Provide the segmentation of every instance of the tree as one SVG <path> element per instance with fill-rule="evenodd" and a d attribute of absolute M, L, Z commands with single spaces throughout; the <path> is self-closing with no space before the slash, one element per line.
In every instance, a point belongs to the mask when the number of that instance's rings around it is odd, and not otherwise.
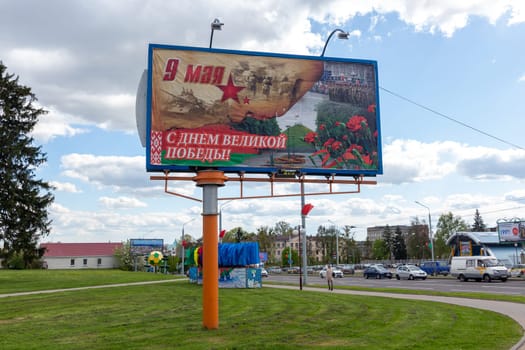
<path fill-rule="evenodd" d="M 324 259 L 323 263 L 335 263 L 335 259 L 337 255 L 336 252 L 336 236 L 340 233 L 333 224 L 327 228 L 322 225 L 318 227 L 317 233 L 317 237 L 320 247 L 323 252 Z"/>
<path fill-rule="evenodd" d="M 383 239 L 388 253 L 387 255 L 388 260 L 392 257 L 394 249 L 394 237 L 392 233 L 392 231 L 389 225 L 387 225 L 384 230 L 383 233 Z"/>
<path fill-rule="evenodd" d="M 43 256 L 44 250 L 36 248 L 40 239 L 48 235 L 50 231 L 51 221 L 48 217 L 48 207 L 54 202 L 54 197 L 51 192 L 52 187 L 41 179 L 37 179 L 35 173 L 37 167 L 45 163 L 47 159 L 40 146 L 36 146 L 31 134 L 40 116 L 46 114 L 45 110 L 32 106 L 37 100 L 30 88 L 19 84 L 18 77 L 7 73 L 7 68 L 0 61 L 0 145 L 1 149 L 0 160 L 0 242 L 3 242 L 3 248 L 0 254 L 9 264 L 10 259 L 18 256 L 22 256 L 24 268 L 28 268 Z"/>
<path fill-rule="evenodd" d="M 293 230 L 293 229 L 290 224 L 284 221 L 280 221 L 275 224 L 274 231 L 276 235 L 286 236 L 290 236 Z"/>
<path fill-rule="evenodd" d="M 407 250 L 403 234 L 399 226 L 397 226 L 395 232 L 393 242 L 393 250 L 394 258 L 397 260 L 403 260 L 407 259 Z"/>
<path fill-rule="evenodd" d="M 275 237 L 274 230 L 267 226 L 262 226 L 257 229 L 257 239 L 259 246 L 259 252 L 266 252 L 269 260 L 268 263 L 272 264 L 276 262 L 272 258 L 274 255 L 274 248 L 273 244 Z"/>
<path fill-rule="evenodd" d="M 293 266 L 297 266 L 300 264 L 299 261 L 299 256 L 297 250 L 295 250 L 288 246 L 288 247 L 284 248 L 281 255 L 281 262 L 282 266 L 288 266 L 292 265 Z M 291 258 L 289 255 L 291 251 Z"/>
<path fill-rule="evenodd" d="M 250 233 L 246 231 L 240 227 L 236 227 L 226 232 L 222 240 L 222 242 L 227 243 L 236 243 L 250 241 L 255 241 L 256 239 L 255 234 Z"/>
<path fill-rule="evenodd" d="M 464 231 L 468 230 L 468 226 L 465 221 L 458 216 L 454 216 L 450 211 L 449 213 L 440 215 L 438 222 L 434 242 L 434 246 L 435 256 L 438 258 L 448 258 L 450 255 L 450 247 L 446 243 L 450 236 L 459 231 Z"/>
<path fill-rule="evenodd" d="M 475 232 L 482 232 L 486 231 L 486 225 L 483 221 L 478 209 L 476 209 L 474 217 L 474 223 L 472 227 L 472 231 Z"/>
<path fill-rule="evenodd" d="M 127 271 L 131 271 L 134 269 L 135 265 L 134 257 L 132 256 L 130 247 L 131 243 L 128 239 L 122 246 L 115 249 L 114 256 L 116 257 L 119 262 L 119 268 L 122 270 Z"/>
<path fill-rule="evenodd" d="M 416 218 L 412 220 L 407 241 L 407 254 L 409 258 L 425 259 L 431 256 L 431 254 L 429 246 L 428 225 L 419 221 L 419 218 Z"/>
<path fill-rule="evenodd" d="M 374 241 L 372 249 L 373 249 L 373 258 L 377 260 L 381 260 L 389 258 L 389 253 L 388 248 L 385 241 L 381 239 L 379 239 Z"/>

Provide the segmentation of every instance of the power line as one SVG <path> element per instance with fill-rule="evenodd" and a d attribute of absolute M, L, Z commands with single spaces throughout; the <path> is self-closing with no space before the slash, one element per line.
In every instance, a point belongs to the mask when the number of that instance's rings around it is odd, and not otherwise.
<path fill-rule="evenodd" d="M 518 149 L 525 150 L 525 148 L 488 133 L 458 120 L 444 114 L 412 100 L 396 93 L 383 87 L 378 88 L 396 97 L 412 104 L 430 112 L 439 116 L 447 119 L 460 125 L 475 131 L 486 136 Z"/>

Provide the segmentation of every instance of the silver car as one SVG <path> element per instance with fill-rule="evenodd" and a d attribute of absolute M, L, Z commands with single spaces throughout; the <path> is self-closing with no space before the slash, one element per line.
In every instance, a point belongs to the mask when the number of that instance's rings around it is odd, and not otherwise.
<path fill-rule="evenodd" d="M 427 273 L 418 267 L 414 265 L 400 265 L 396 270 L 396 279 L 400 280 L 401 279 L 406 279 L 410 280 L 419 279 L 425 280 L 427 277 Z"/>
<path fill-rule="evenodd" d="M 332 274 L 334 278 L 343 278 L 344 274 L 343 273 L 339 268 L 333 267 L 332 268 Z M 326 278 L 326 268 L 323 268 L 319 273 L 320 278 Z"/>

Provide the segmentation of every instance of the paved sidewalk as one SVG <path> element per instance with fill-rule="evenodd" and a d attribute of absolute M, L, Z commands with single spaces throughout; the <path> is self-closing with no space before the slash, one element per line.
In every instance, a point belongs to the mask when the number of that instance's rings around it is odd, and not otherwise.
<path fill-rule="evenodd" d="M 452 297 L 446 297 L 426 295 L 400 294 L 395 293 L 373 292 L 338 289 L 330 291 L 325 288 L 321 288 L 303 287 L 303 291 L 311 291 L 331 293 L 370 296 L 387 297 L 400 299 L 419 300 L 432 301 L 452 304 L 486 310 L 493 311 L 510 317 L 520 324 L 524 332 L 523 336 L 518 343 L 513 346 L 510 350 L 525 350 L 525 308 L 525 304 L 499 301 L 472 299 Z M 287 289 L 293 289 L 298 290 L 298 286 L 276 285 L 265 284 L 264 287 Z"/>
<path fill-rule="evenodd" d="M 0 298 L 12 297 L 28 295 L 42 294 L 46 294 L 59 292 L 63 292 L 76 291 L 88 289 L 95 289 L 117 287 L 138 285 L 153 284 L 173 282 L 184 281 L 188 281 L 185 279 L 170 279 L 168 280 L 149 281 L 139 282 L 134 282 L 124 283 L 105 285 L 92 286 L 69 288 L 58 289 L 46 290 L 42 290 L 23 292 L 0 294 Z"/>

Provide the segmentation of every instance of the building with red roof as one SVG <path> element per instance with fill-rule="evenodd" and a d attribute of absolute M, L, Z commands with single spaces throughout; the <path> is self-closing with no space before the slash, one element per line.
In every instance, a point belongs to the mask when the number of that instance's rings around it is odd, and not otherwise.
<path fill-rule="evenodd" d="M 106 269 L 119 267 L 119 262 L 115 255 L 115 250 L 123 247 L 123 243 L 112 242 L 104 243 L 59 243 L 41 243 L 40 247 L 46 249 L 43 258 L 45 266 L 50 269 L 68 269 L 99 268 Z"/>

